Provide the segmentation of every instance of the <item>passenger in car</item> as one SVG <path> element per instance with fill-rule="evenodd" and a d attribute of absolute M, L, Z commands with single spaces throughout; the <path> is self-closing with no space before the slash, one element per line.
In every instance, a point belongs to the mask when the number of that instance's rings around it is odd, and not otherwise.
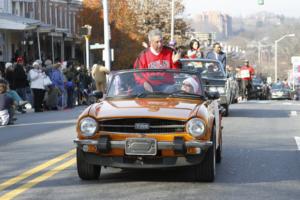
<path fill-rule="evenodd" d="M 226 70 L 226 55 L 222 50 L 221 44 L 217 42 L 213 44 L 213 50 L 209 52 L 208 52 L 206 57 L 207 59 L 211 59 L 220 61 L 223 65 L 224 69 L 225 72 Z"/>
<path fill-rule="evenodd" d="M 202 58 L 204 57 L 203 53 L 200 48 L 200 42 L 198 40 L 195 39 L 191 40 L 190 45 L 189 47 L 191 48 L 187 51 L 187 54 L 188 58 L 194 59 L 197 58 Z"/>
<path fill-rule="evenodd" d="M 140 53 L 134 64 L 134 69 L 178 69 L 179 65 L 178 61 L 181 57 L 180 53 L 177 53 L 170 48 L 163 45 L 163 39 L 161 31 L 157 29 L 150 31 L 148 35 L 149 43 L 149 47 Z M 137 87 L 139 91 L 145 91 L 152 92 L 156 90 L 162 91 L 165 84 L 170 84 L 174 82 L 173 77 L 163 72 L 157 72 L 153 73 L 135 73 L 135 79 L 138 83 L 138 87 Z M 153 80 L 152 76 L 156 76 Z"/>
<path fill-rule="evenodd" d="M 197 82 L 194 78 L 190 77 L 186 79 L 182 82 L 182 86 L 181 89 L 182 90 L 189 93 L 197 93 L 199 89 L 199 86 Z"/>

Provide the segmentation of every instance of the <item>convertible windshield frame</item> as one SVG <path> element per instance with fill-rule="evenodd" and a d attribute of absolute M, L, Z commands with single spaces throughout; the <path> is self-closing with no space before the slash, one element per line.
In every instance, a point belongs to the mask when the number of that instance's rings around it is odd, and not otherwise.
<path fill-rule="evenodd" d="M 166 98 L 175 97 L 190 98 L 194 99 L 197 97 L 203 97 L 205 93 L 204 92 L 204 88 L 201 79 L 200 75 L 194 71 L 183 70 L 179 69 L 133 69 L 129 70 L 126 70 L 112 71 L 110 76 L 108 80 L 107 88 L 106 92 L 105 99 L 117 99 L 140 98 Z M 154 91 L 153 93 L 145 91 L 144 91 L 140 93 L 138 92 L 134 94 L 127 94 L 119 95 L 114 93 L 116 89 L 113 87 L 116 87 L 116 81 L 117 77 L 129 75 L 134 77 L 134 73 L 155 73 L 157 72 L 177 74 L 176 80 L 173 84 L 174 90 L 178 90 L 174 88 L 179 86 L 178 82 L 176 81 L 181 81 L 181 85 L 183 82 L 183 80 L 189 77 L 193 77 L 197 79 L 199 90 L 199 94 L 192 94 L 188 95 L 187 93 L 180 95 L 178 94 L 174 96 L 172 95 L 172 91 L 167 92 L 163 91 Z M 123 79 L 124 81 L 124 77 L 122 77 Z"/>
<path fill-rule="evenodd" d="M 224 68 L 221 62 L 217 60 L 209 59 L 205 59 L 200 58 L 196 59 L 180 59 L 179 61 L 181 64 L 183 69 L 191 71 L 196 71 L 201 73 L 201 77 L 210 78 L 218 78 L 216 79 L 222 78 L 226 78 L 227 76 L 226 71 L 224 71 Z M 207 73 L 208 74 L 203 73 L 206 69 L 208 72 L 208 70 L 207 66 L 203 66 L 204 63 L 213 63 L 218 66 L 218 72 L 211 72 L 211 74 Z M 184 65 L 184 63 L 201 63 L 201 67 L 198 67 L 193 64 L 189 65 Z"/>

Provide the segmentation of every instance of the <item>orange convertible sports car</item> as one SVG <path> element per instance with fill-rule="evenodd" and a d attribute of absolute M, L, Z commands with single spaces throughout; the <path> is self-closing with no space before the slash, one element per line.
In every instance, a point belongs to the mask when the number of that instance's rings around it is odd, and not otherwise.
<path fill-rule="evenodd" d="M 111 76 L 105 96 L 99 92 L 94 94 L 99 98 L 99 102 L 90 106 L 79 116 L 77 124 L 77 137 L 74 141 L 77 145 L 77 170 L 80 178 L 87 180 L 99 178 L 102 166 L 122 168 L 134 168 L 138 169 L 161 168 L 188 166 L 192 169 L 196 180 L 201 181 L 214 181 L 216 173 L 216 163 L 221 161 L 222 145 L 221 117 L 217 100 L 219 96 L 218 92 L 204 92 L 201 82 L 201 78 L 196 72 L 180 70 L 152 70 L 136 70 L 118 71 Z"/>

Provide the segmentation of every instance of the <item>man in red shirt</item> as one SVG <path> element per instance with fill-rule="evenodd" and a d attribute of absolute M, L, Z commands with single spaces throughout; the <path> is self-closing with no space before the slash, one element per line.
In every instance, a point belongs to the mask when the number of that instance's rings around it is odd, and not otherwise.
<path fill-rule="evenodd" d="M 179 69 L 179 63 L 177 62 L 180 58 L 180 54 L 175 52 L 169 47 L 163 46 L 162 35 L 161 31 L 156 29 L 149 32 L 148 36 L 149 42 L 149 47 L 141 52 L 134 64 L 134 69 Z M 167 74 L 163 72 L 157 72 L 151 73 L 135 73 L 135 79 L 140 88 L 150 92 L 152 92 L 156 90 L 161 91 L 165 90 L 166 84 L 173 84 L 174 80 L 171 74 Z"/>
<path fill-rule="evenodd" d="M 241 67 L 240 71 L 242 83 L 242 95 L 243 99 L 244 99 L 248 96 L 252 86 L 252 80 L 255 72 L 253 67 L 249 65 L 249 61 L 247 59 L 245 62 L 245 65 Z"/>

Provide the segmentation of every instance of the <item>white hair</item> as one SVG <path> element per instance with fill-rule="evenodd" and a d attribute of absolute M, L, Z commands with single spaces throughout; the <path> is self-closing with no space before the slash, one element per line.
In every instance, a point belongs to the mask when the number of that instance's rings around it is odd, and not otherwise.
<path fill-rule="evenodd" d="M 162 33 L 159 29 L 156 29 L 149 31 L 148 36 L 149 41 L 151 41 L 153 37 L 158 36 L 162 38 Z"/>
<path fill-rule="evenodd" d="M 14 65 L 10 62 L 7 62 L 5 65 L 5 69 L 6 69 L 13 66 Z"/>
<path fill-rule="evenodd" d="M 35 68 L 40 66 L 40 64 L 36 61 L 34 62 L 33 62 L 32 66 Z"/>
<path fill-rule="evenodd" d="M 186 79 L 182 82 L 185 84 L 190 84 L 192 86 L 194 93 L 197 93 L 198 89 L 199 91 L 199 86 L 197 82 L 194 78 L 190 77 Z"/>

